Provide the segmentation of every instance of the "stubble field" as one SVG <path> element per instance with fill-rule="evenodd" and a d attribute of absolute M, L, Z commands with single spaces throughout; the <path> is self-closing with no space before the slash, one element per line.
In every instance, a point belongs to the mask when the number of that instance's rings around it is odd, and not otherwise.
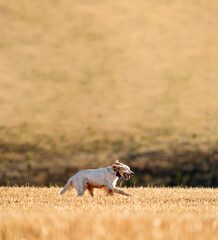
<path fill-rule="evenodd" d="M 94 199 L 86 193 L 82 198 L 76 197 L 75 191 L 69 192 L 63 196 L 59 196 L 60 188 L 54 187 L 48 188 L 26 187 L 0 187 L 0 240 L 15 239 L 92 239 L 117 239 L 121 240 L 125 239 L 182 239 L 215 240 L 218 234 L 218 190 L 209 188 L 128 188 L 124 190 L 132 195 L 132 197 L 126 197 L 118 195 L 111 197 L 106 196 L 104 191 L 96 190 Z"/>
<path fill-rule="evenodd" d="M 218 20 L 218 2 L 214 0 L 179 1 L 159 0 L 150 1 L 138 0 L 134 3 L 121 0 L 103 2 L 99 0 L 87 1 L 58 0 L 18 1 L 14 0 L 6 1 L 0 0 L 0 164 L 0 185 L 13 184 L 23 185 L 27 182 L 36 185 L 54 183 L 63 184 L 63 178 L 81 169 L 110 165 L 112 159 L 130 160 L 134 158 L 134 164 L 142 174 L 136 185 L 151 184 L 171 186 L 179 184 L 190 186 L 218 186 L 217 175 L 213 169 L 217 169 L 218 155 L 218 113 L 217 108 L 218 92 L 218 32 L 216 27 Z M 171 171 L 176 168 L 176 173 L 172 176 Z"/>

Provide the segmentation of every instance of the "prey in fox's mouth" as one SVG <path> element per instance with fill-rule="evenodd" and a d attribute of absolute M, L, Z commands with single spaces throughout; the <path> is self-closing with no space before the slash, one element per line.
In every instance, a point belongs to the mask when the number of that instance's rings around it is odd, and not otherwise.
<path fill-rule="evenodd" d="M 134 175 L 134 172 L 130 170 L 130 168 L 126 165 L 122 163 L 121 163 L 118 161 L 116 161 L 115 164 L 112 165 L 113 169 L 117 172 L 117 176 L 120 177 L 122 177 L 125 181 L 126 179 L 126 181 L 130 179 L 130 177 Z"/>
<path fill-rule="evenodd" d="M 129 180 L 130 179 L 130 175 L 129 175 L 125 173 L 124 174 L 124 178 L 125 180 Z"/>

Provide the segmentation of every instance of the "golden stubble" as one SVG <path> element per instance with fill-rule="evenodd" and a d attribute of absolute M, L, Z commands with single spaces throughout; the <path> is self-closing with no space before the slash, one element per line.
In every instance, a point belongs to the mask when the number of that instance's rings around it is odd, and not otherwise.
<path fill-rule="evenodd" d="M 165 240 L 174 239 L 197 239 L 204 240 L 208 239 L 215 240 L 218 233 L 218 189 L 189 188 L 128 188 L 124 190 L 133 196 L 131 197 L 126 197 L 118 195 L 111 197 L 106 196 L 105 192 L 100 190 L 96 190 L 94 199 L 87 193 L 82 197 L 77 197 L 75 191 L 66 193 L 63 197 L 59 195 L 60 188 L 16 187 L 0 187 L 0 240 L 15 239 L 118 239 L 161 239 Z"/>

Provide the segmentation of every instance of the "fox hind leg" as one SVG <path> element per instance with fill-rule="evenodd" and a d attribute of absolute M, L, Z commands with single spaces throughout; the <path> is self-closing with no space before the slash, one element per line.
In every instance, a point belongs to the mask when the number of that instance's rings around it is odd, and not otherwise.
<path fill-rule="evenodd" d="M 82 196 L 86 190 L 86 188 L 87 190 L 89 186 L 88 181 L 88 179 L 86 178 L 84 178 L 74 184 L 75 190 L 76 188 L 77 194 L 78 196 Z"/>

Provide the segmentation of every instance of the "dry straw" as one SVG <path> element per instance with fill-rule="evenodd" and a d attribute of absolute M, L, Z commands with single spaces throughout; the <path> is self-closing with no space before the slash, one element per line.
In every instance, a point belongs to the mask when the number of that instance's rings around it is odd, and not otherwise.
<path fill-rule="evenodd" d="M 119 240 L 128 239 L 159 239 L 166 240 L 173 239 L 184 240 L 188 239 L 209 240 L 215 240 L 218 233 L 218 189 L 210 189 L 192 188 L 188 189 L 180 188 L 132 188 L 124 189 L 133 196 L 127 197 L 116 195 L 112 197 L 107 197 L 103 191 L 97 190 L 94 198 L 86 194 L 81 198 L 76 196 L 75 191 L 69 192 L 63 197 L 59 196 L 60 188 L 39 188 L 23 187 L 19 188 L 13 187 L 2 187 L 0 190 L 0 240 L 17 239 L 26 239 L 30 240 L 41 239 L 111 239 Z"/>

